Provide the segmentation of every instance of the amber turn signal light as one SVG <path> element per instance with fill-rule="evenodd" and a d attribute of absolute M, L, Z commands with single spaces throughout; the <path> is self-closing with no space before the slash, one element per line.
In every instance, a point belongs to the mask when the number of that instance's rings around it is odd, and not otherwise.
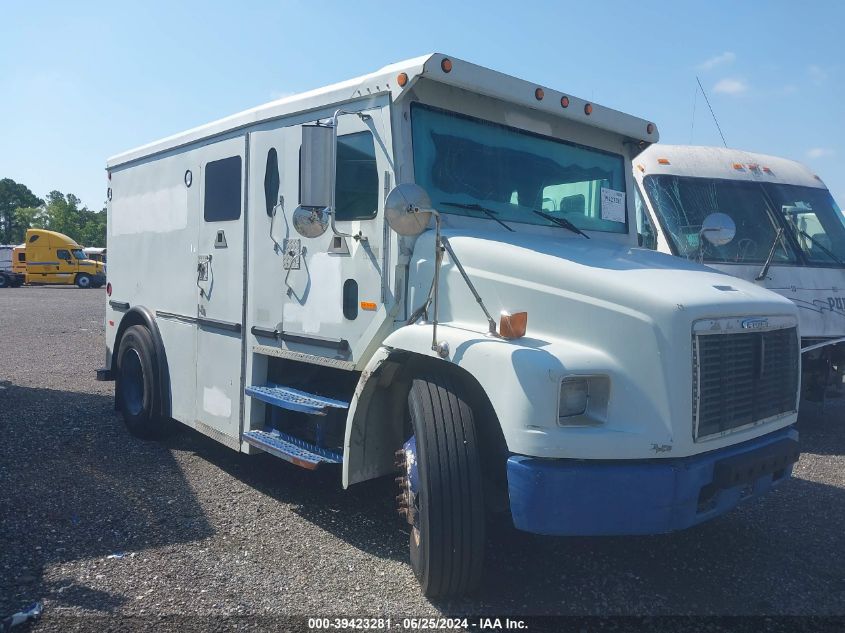
<path fill-rule="evenodd" d="M 408 75 L 403 72 L 397 75 L 397 82 L 400 87 L 404 87 L 407 84 L 408 80 Z"/>
<path fill-rule="evenodd" d="M 527 312 L 519 312 L 512 314 L 503 312 L 500 317 L 499 330 L 500 335 L 506 339 L 515 339 L 525 336 L 527 327 Z"/>

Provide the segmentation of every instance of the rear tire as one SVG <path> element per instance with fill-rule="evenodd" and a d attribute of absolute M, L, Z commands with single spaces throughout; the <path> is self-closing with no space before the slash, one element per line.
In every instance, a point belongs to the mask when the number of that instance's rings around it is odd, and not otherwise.
<path fill-rule="evenodd" d="M 472 410 L 444 376 L 428 376 L 413 381 L 408 397 L 412 437 L 405 446 L 408 484 L 403 487 L 408 490 L 408 520 L 411 525 L 410 548 L 411 565 L 426 597 L 445 597 L 467 593 L 477 588 L 481 579 L 485 539 L 481 457 Z"/>
<path fill-rule="evenodd" d="M 157 358 L 151 333 L 146 327 L 139 325 L 128 327 L 122 338 L 119 349 L 116 385 L 116 395 L 119 407 L 128 430 L 135 436 L 145 439 L 159 439 L 165 437 L 171 429 L 170 420 L 160 416 L 161 404 L 160 381 Z"/>
<path fill-rule="evenodd" d="M 90 288 L 92 284 L 92 280 L 90 276 L 86 274 L 79 274 L 76 278 L 76 285 L 81 289 L 86 289 Z"/>
<path fill-rule="evenodd" d="M 8 276 L 4 273 L 0 272 L 0 288 L 5 288 L 9 287 L 13 285 L 11 281 Z"/>

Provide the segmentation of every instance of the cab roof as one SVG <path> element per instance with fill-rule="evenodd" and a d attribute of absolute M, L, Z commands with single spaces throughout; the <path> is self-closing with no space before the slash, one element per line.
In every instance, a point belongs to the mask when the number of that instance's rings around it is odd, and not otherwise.
<path fill-rule="evenodd" d="M 804 165 L 794 160 L 736 149 L 718 147 L 658 144 L 649 147 L 634 160 L 634 172 L 637 177 L 658 174 L 762 182 L 799 185 L 809 187 L 826 188 L 822 180 Z"/>
<path fill-rule="evenodd" d="M 64 234 L 58 232 L 45 229 L 35 229 L 29 228 L 26 233 L 26 243 L 29 243 L 31 235 L 37 235 L 40 237 L 49 238 L 49 241 L 54 242 L 54 241 L 66 246 L 73 247 L 81 249 L 82 247 L 75 240 Z"/>
<path fill-rule="evenodd" d="M 328 105 L 387 93 L 394 102 L 407 94 L 420 79 L 432 80 L 548 113 L 622 135 L 628 139 L 648 143 L 656 142 L 659 138 L 656 125 L 645 120 L 583 100 L 565 93 L 439 53 L 434 53 L 385 66 L 372 73 L 299 94 L 288 96 L 116 155 L 107 160 L 107 169 L 176 149 L 217 136 L 296 113 L 319 109 Z M 402 74 L 407 75 L 401 87 L 398 78 Z"/>

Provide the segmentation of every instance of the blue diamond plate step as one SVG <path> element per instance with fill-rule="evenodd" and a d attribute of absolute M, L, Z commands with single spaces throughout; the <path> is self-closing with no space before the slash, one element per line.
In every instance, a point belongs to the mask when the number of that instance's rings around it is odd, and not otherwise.
<path fill-rule="evenodd" d="M 313 470 L 324 463 L 340 464 L 343 460 L 343 455 L 318 446 L 274 429 L 251 431 L 243 433 L 243 440 L 251 445 L 280 458 L 307 469 Z"/>
<path fill-rule="evenodd" d="M 269 384 L 264 386 L 248 386 L 244 389 L 246 394 L 271 405 L 286 409 L 314 415 L 325 415 L 328 408 L 348 409 L 350 403 L 326 397 L 301 391 L 280 385 Z"/>

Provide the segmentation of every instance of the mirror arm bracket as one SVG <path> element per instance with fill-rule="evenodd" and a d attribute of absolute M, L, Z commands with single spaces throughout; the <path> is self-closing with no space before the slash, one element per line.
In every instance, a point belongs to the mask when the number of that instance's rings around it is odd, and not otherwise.
<path fill-rule="evenodd" d="M 364 242 L 368 240 L 361 230 L 356 234 L 351 234 L 342 232 L 337 228 L 335 223 L 336 209 L 336 199 L 337 154 L 338 136 L 337 131 L 339 116 L 347 114 L 353 114 L 364 120 L 371 118 L 369 115 L 359 111 L 348 111 L 341 109 L 337 109 L 334 113 L 328 126 L 332 128 L 332 133 L 333 139 L 332 146 L 331 175 L 332 187 L 330 193 L 330 205 L 322 212 L 328 215 L 330 227 L 334 235 L 338 237 L 348 237 L 360 242 Z"/>
<path fill-rule="evenodd" d="M 441 236 L 440 241 L 454 263 L 462 277 L 484 314 L 488 322 L 488 332 L 491 336 L 498 337 L 497 324 L 490 314 L 481 297 L 477 290 L 474 286 L 447 239 Z"/>

